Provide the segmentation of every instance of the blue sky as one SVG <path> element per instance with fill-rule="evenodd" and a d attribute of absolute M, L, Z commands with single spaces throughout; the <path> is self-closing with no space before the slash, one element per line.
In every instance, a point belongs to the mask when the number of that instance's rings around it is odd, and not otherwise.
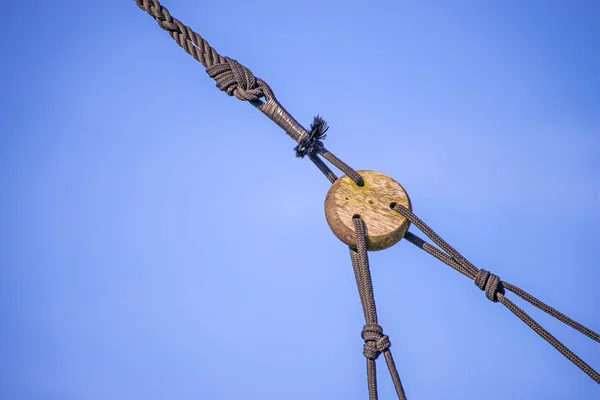
<path fill-rule="evenodd" d="M 253 107 L 219 92 L 200 64 L 184 52 L 133 1 L 65 2 L 12 2 L 4 5 L 2 95 L 0 145 L 0 262 L 3 278 L 0 282 L 0 397 L 13 400 L 58 399 L 366 399 L 367 391 L 361 332 L 364 323 L 347 248 L 330 232 L 322 208 L 329 183 L 309 161 L 294 158 L 293 141 Z M 164 0 L 172 14 L 195 29 L 223 54 L 237 59 L 270 84 L 282 104 L 306 127 L 318 113 L 330 123 L 326 147 L 355 168 L 381 171 L 399 181 L 409 193 L 416 213 L 478 267 L 488 269 L 593 329 L 600 330 L 599 294 L 600 148 L 600 3 L 589 1 L 428 2 L 386 1 L 214 1 Z M 409 399 L 562 399 L 598 399 L 599 387 L 501 305 L 491 303 L 468 279 L 403 241 L 391 249 L 370 254 L 380 322 L 387 334 Z M 600 348 L 596 343 L 515 299 L 521 306 L 592 366 L 600 370 Z M 396 396 L 383 361 L 379 360 L 380 399 Z"/>

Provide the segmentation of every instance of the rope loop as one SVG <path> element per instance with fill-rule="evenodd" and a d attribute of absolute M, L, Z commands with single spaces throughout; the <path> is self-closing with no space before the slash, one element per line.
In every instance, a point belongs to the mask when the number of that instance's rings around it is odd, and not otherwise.
<path fill-rule="evenodd" d="M 224 62 L 215 64 L 206 68 L 207 74 L 216 81 L 216 87 L 225 92 L 230 96 L 234 96 L 240 100 L 245 101 L 253 101 L 257 100 L 265 95 L 256 78 L 250 70 L 235 60 L 228 57 L 224 57 Z"/>
<path fill-rule="evenodd" d="M 498 302 L 497 296 L 499 293 L 503 295 L 505 293 L 504 288 L 500 279 L 497 275 L 493 274 L 486 270 L 480 269 L 477 274 L 474 280 L 475 285 L 482 290 L 486 292 L 486 296 L 490 301 L 494 302 Z"/>
<path fill-rule="evenodd" d="M 383 334 L 383 330 L 379 324 L 366 324 L 363 329 L 361 335 L 365 343 L 363 349 L 363 354 L 367 359 L 376 360 L 381 353 L 389 349 L 391 345 L 388 335 Z"/>

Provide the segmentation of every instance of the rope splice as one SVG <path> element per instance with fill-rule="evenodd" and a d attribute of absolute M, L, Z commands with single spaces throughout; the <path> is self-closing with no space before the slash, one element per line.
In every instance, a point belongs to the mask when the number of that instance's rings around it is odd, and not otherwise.
<path fill-rule="evenodd" d="M 376 237 L 374 226 L 368 226 L 359 214 L 345 215 L 347 210 L 341 209 L 339 213 L 332 213 L 343 219 L 337 219 L 339 232 L 333 231 L 344 243 L 348 244 L 366 322 L 361 335 L 364 341 L 363 353 L 367 360 L 367 375 L 370 400 L 377 400 L 377 385 L 375 360 L 383 353 L 399 399 L 405 400 L 406 396 L 390 350 L 391 342 L 378 323 L 367 252 L 369 245 L 371 250 L 379 250 L 391 246 L 402 238 L 422 249 L 474 281 L 478 288 L 485 291 L 488 300 L 501 303 L 596 382 L 600 384 L 600 375 L 516 305 L 506 297 L 506 289 L 545 312 L 596 341 L 600 343 L 600 335 L 535 298 L 520 288 L 503 281 L 496 275 L 482 269 L 478 269 L 446 242 L 412 212 L 408 197 L 389 202 L 389 207 L 379 207 L 379 216 L 374 219 L 384 227 L 384 235 Z M 215 80 L 219 89 L 241 100 L 249 102 L 282 128 L 298 145 L 294 148 L 297 157 L 303 158 L 307 156 L 332 183 L 338 183 L 338 178 L 322 160 L 321 156 L 342 171 L 354 182 L 356 190 L 373 190 L 372 186 L 365 187 L 365 181 L 361 175 L 326 149 L 322 143 L 328 129 L 324 119 L 316 116 L 309 131 L 302 127 L 277 100 L 269 86 L 236 60 L 222 56 L 204 39 L 190 28 L 171 16 L 168 10 L 157 0 L 135 0 L 136 4 L 154 18 L 160 27 L 169 33 L 176 43 L 202 64 L 209 76 Z M 438 247 L 432 245 L 411 232 L 407 231 L 410 222 L 433 241 Z M 380 217 L 391 209 L 403 217 L 402 224 L 389 222 L 393 216 L 387 215 L 387 222 Z M 350 217 L 353 227 L 351 238 L 346 234 Z M 385 191 L 378 189 L 375 197 L 381 200 Z"/>

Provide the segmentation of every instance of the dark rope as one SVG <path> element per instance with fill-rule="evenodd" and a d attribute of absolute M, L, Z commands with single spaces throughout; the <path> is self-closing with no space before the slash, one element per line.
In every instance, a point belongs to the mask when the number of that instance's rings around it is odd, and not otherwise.
<path fill-rule="evenodd" d="M 396 391 L 399 399 L 407 400 L 390 349 L 391 344 L 388 336 L 384 334 L 378 320 L 368 259 L 366 233 L 365 225 L 360 217 L 356 216 L 352 219 L 355 227 L 357 244 L 356 249 L 350 247 L 350 254 L 365 319 L 365 325 L 361 334 L 364 341 L 363 354 L 366 358 L 369 395 L 370 400 L 378 400 L 377 390 L 376 365 L 375 361 L 383 352 Z"/>
<path fill-rule="evenodd" d="M 597 333 L 568 317 L 557 310 L 547 305 L 523 290 L 513 285 L 506 282 L 502 282 L 504 288 L 514 293 L 534 306 L 552 316 L 565 324 L 587 336 L 593 340 L 600 343 L 600 334 Z"/>
<path fill-rule="evenodd" d="M 236 61 L 227 57 L 222 56 L 204 39 L 197 33 L 177 19 L 171 16 L 167 8 L 161 5 L 158 0 L 135 0 L 137 5 L 153 17 L 161 28 L 168 32 L 177 44 L 204 66 L 209 76 L 216 80 L 218 88 L 239 99 L 248 101 L 266 97 L 263 89 L 266 84 L 262 81 L 255 78 L 251 71 Z"/>
<path fill-rule="evenodd" d="M 407 231 L 404 237 L 406 240 L 437 258 L 441 261 L 450 266 L 459 272 L 466 276 L 470 278 L 470 274 L 461 264 L 457 263 L 449 256 L 445 253 L 427 242 L 411 232 Z"/>
<path fill-rule="evenodd" d="M 600 374 L 591 367 L 570 350 L 561 342 L 541 326 L 531 317 L 505 296 L 505 290 L 508 290 L 545 312 L 596 341 L 600 343 L 600 335 L 549 306 L 517 287 L 501 280 L 498 276 L 483 269 L 478 269 L 455 250 L 418 217 L 407 208 L 398 204 L 392 203 L 392 208 L 403 216 L 412 224 L 424 233 L 437 245 L 444 251 L 438 249 L 417 236 L 409 232 L 404 235 L 407 240 L 473 280 L 477 287 L 484 291 L 489 300 L 501 303 L 524 322 L 541 337 L 554 347 L 562 354 L 596 382 L 600 384 Z"/>
<path fill-rule="evenodd" d="M 299 144 L 294 149 L 298 157 L 308 156 L 330 181 L 337 176 L 316 156 L 320 154 L 348 176 L 359 186 L 363 186 L 364 182 L 358 173 L 323 147 L 322 141 L 328 128 L 324 120 L 318 116 L 314 119 L 310 132 L 301 126 L 277 100 L 268 84 L 255 76 L 250 70 L 235 60 L 221 55 L 203 38 L 197 33 L 177 19 L 171 16 L 169 11 L 157 0 L 135 0 L 136 4 L 154 18 L 160 27 L 169 33 L 176 43 L 203 65 L 209 76 L 215 80 L 218 88 L 226 93 L 243 101 L 248 101 L 271 119 Z M 264 97 L 266 102 L 260 101 Z"/>
<path fill-rule="evenodd" d="M 302 158 L 307 155 L 313 155 L 319 152 L 323 149 L 323 145 L 322 140 L 326 138 L 326 133 L 329 128 L 325 120 L 317 115 L 311 125 L 309 134 L 304 136 L 299 142 L 298 145 L 294 149 L 296 152 L 296 157 Z"/>
<path fill-rule="evenodd" d="M 138 7 L 145 11 L 154 18 L 160 27 L 168 32 L 177 43 L 181 47 L 203 65 L 207 68 L 211 67 L 217 64 L 225 63 L 225 58 L 220 55 L 215 49 L 210 46 L 208 42 L 195 32 L 177 19 L 171 16 L 167 8 L 163 7 L 158 0 L 135 0 Z"/>
<path fill-rule="evenodd" d="M 331 170 L 318 156 L 319 155 L 309 155 L 310 160 L 314 163 L 321 172 L 328 178 L 331 183 L 335 182 L 338 179 L 336 175 Z"/>
<path fill-rule="evenodd" d="M 204 39 L 190 28 L 170 15 L 169 11 L 156 0 L 135 0 L 138 6 L 154 18 L 160 27 L 169 33 L 176 43 L 203 65 L 208 75 L 215 80 L 217 87 L 229 95 L 250 103 L 266 115 L 298 143 L 295 148 L 296 156 L 303 159 L 306 155 L 333 184 L 338 178 L 320 158 L 319 154 L 348 176 L 360 187 L 365 183 L 359 174 L 322 145 L 328 128 L 324 120 L 316 116 L 309 131 L 296 121 L 278 101 L 269 86 L 236 60 L 222 56 Z M 509 290 L 536 307 L 600 343 L 600 335 L 566 316 L 517 287 L 503 281 L 496 275 L 474 266 L 408 209 L 392 203 L 393 208 L 424 233 L 437 245 L 439 249 L 408 231 L 404 238 L 473 280 L 478 287 L 485 292 L 488 299 L 494 302 L 500 302 L 595 381 L 600 383 L 600 375 L 518 307 L 505 297 L 505 290 Z M 363 353 L 367 360 L 367 370 L 370 398 L 377 399 L 376 365 L 375 360 L 383 352 L 399 398 L 406 399 L 390 349 L 390 341 L 378 324 L 366 247 L 366 235 L 364 223 L 360 218 L 353 218 L 357 236 L 357 249 L 349 248 L 366 322 L 362 335 L 365 342 Z"/>
<path fill-rule="evenodd" d="M 244 101 L 256 101 L 265 95 L 257 80 L 250 70 L 239 63 L 235 60 L 225 57 L 225 62 L 208 67 L 206 70 L 209 76 L 215 80 L 219 89 L 226 92 L 229 95 Z"/>
<path fill-rule="evenodd" d="M 327 160 L 348 176 L 359 186 L 364 186 L 364 181 L 360 175 L 353 169 L 326 149 L 322 148 L 319 153 Z"/>

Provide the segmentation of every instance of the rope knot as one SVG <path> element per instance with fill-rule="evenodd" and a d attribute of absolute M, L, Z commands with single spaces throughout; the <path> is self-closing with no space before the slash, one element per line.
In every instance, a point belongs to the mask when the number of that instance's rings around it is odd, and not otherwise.
<path fill-rule="evenodd" d="M 366 324 L 363 329 L 361 335 L 365 343 L 363 349 L 363 354 L 367 359 L 376 360 L 381 353 L 389 349 L 391 345 L 388 335 L 384 335 L 381 326 L 377 324 Z"/>
<path fill-rule="evenodd" d="M 225 62 L 216 64 L 205 69 L 208 75 L 216 81 L 216 85 L 220 90 L 224 91 L 230 96 L 234 96 L 240 100 L 247 101 L 253 101 L 265 96 L 262 89 L 259 85 L 256 78 L 251 71 L 239 63 L 235 60 L 224 56 Z"/>
<path fill-rule="evenodd" d="M 318 115 L 314 118 L 309 134 L 304 136 L 298 143 L 298 145 L 294 149 L 296 152 L 296 157 L 302 158 L 307 155 L 312 155 L 318 153 L 323 147 L 322 140 L 326 138 L 326 133 L 329 128 L 325 120 Z"/>
<path fill-rule="evenodd" d="M 494 302 L 498 302 L 497 295 L 498 293 L 503 294 L 505 293 L 504 288 L 502 282 L 498 276 L 487 271 L 483 269 L 480 269 L 475 277 L 474 281 L 475 285 L 486 292 L 486 297 L 490 300 Z"/>

